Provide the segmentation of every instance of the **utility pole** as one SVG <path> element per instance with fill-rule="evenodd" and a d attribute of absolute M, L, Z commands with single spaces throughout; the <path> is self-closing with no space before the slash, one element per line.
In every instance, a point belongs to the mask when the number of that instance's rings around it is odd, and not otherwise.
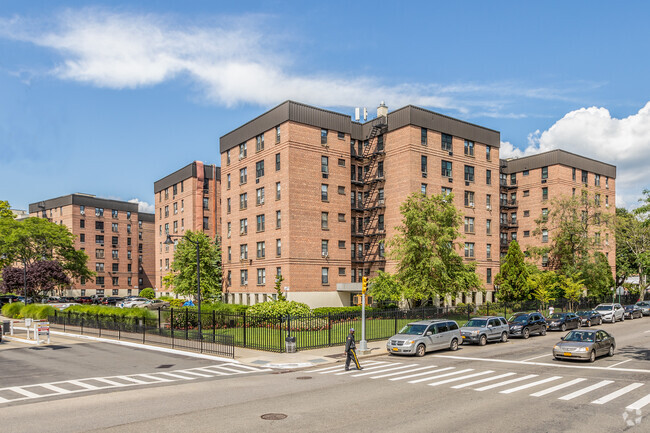
<path fill-rule="evenodd" d="M 365 313 L 366 295 L 368 280 L 368 278 L 364 276 L 362 279 L 362 319 L 361 336 L 361 340 L 359 346 L 359 354 L 366 354 L 370 352 L 367 347 L 367 344 L 365 332 Z"/>

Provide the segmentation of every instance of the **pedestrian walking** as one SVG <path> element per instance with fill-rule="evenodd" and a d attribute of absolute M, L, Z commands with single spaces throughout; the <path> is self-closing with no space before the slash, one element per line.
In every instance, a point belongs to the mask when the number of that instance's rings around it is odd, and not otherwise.
<path fill-rule="evenodd" d="M 354 328 L 351 328 L 348 335 L 346 339 L 345 352 L 346 356 L 345 371 L 349 371 L 350 361 L 353 360 L 355 365 L 358 370 L 363 370 L 359 363 L 358 358 L 356 354 L 356 348 L 354 334 L 355 331 Z"/>

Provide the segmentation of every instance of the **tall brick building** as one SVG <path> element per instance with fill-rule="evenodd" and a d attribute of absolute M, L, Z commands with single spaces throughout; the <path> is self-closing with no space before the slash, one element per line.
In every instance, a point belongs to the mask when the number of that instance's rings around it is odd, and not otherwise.
<path fill-rule="evenodd" d="M 156 273 L 154 286 L 158 294 L 170 295 L 170 291 L 164 288 L 162 281 L 163 277 L 169 273 L 174 254 L 174 246 L 164 244 L 168 234 L 175 235 L 183 235 L 186 230 L 201 231 L 213 240 L 220 234 L 221 230 L 220 208 L 221 168 L 214 165 L 207 165 L 199 161 L 195 161 L 154 183 L 155 201 L 155 259 Z M 177 241 L 181 238 L 173 238 Z"/>
<path fill-rule="evenodd" d="M 542 247 L 546 245 L 553 237 L 552 227 L 541 227 L 541 233 L 537 235 L 533 234 L 537 228 L 536 220 L 548 213 L 551 200 L 563 196 L 574 196 L 581 197 L 585 191 L 589 199 L 599 203 L 603 214 L 615 215 L 615 189 L 616 167 L 612 165 L 561 150 L 554 150 L 549 152 L 521 158 L 502 161 L 500 182 L 501 190 L 499 203 L 501 207 L 500 217 L 501 237 L 500 244 L 501 254 L 505 254 L 511 241 L 516 238 L 523 251 L 530 246 Z M 604 227 L 592 233 L 600 243 L 600 250 L 607 256 L 612 272 L 615 272 L 616 243 L 613 229 Z M 548 262 L 543 257 L 540 265 L 543 269 Z"/>
<path fill-rule="evenodd" d="M 30 216 L 46 218 L 50 221 L 66 226 L 75 236 L 75 248 L 84 250 L 89 257 L 88 267 L 97 274 L 94 282 L 83 280 L 73 282 L 66 296 L 120 296 L 137 295 L 142 288 L 152 287 L 154 271 L 153 229 L 154 215 L 140 212 L 136 203 L 105 199 L 86 194 L 72 194 L 30 204 L 29 209 Z"/>
<path fill-rule="evenodd" d="M 374 276 L 380 270 L 393 271 L 396 264 L 387 259 L 383 241 L 395 235 L 395 228 L 401 221 L 399 207 L 410 193 L 421 191 L 430 194 L 453 192 L 456 206 L 463 211 L 463 248 L 459 253 L 477 265 L 477 270 L 488 291 L 487 300 L 492 300 L 492 278 L 498 272 L 499 258 L 499 132 L 411 106 L 391 112 L 382 104 L 375 119 L 364 123 L 354 122 L 346 115 L 288 101 L 224 136 L 220 139 L 224 208 L 223 212 L 224 288 L 228 302 L 251 304 L 273 297 L 276 275 L 281 274 L 290 299 L 306 302 L 310 305 L 350 305 L 352 294 L 360 291 L 361 276 Z M 473 294 L 471 298 L 461 301 L 484 302 L 480 294 Z"/>

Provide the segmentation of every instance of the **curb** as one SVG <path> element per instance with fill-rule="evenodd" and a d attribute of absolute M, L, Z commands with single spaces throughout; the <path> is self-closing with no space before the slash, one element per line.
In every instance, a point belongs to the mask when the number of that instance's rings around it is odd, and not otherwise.
<path fill-rule="evenodd" d="M 44 342 L 39 343 L 35 341 L 28 340 L 14 336 L 4 335 L 2 337 L 3 341 L 5 339 L 8 341 L 12 341 L 26 344 L 35 345 L 46 345 L 47 343 L 43 341 Z"/>

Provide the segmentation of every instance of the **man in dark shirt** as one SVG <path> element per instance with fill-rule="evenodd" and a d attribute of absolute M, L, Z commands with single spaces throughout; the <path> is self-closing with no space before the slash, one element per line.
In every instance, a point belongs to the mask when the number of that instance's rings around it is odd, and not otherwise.
<path fill-rule="evenodd" d="M 345 370 L 348 371 L 349 369 L 350 361 L 353 360 L 357 369 L 362 371 L 362 368 L 359 363 L 356 353 L 355 349 L 356 349 L 354 334 L 354 328 L 351 328 L 348 335 L 346 339 L 345 351 L 346 357 Z"/>

